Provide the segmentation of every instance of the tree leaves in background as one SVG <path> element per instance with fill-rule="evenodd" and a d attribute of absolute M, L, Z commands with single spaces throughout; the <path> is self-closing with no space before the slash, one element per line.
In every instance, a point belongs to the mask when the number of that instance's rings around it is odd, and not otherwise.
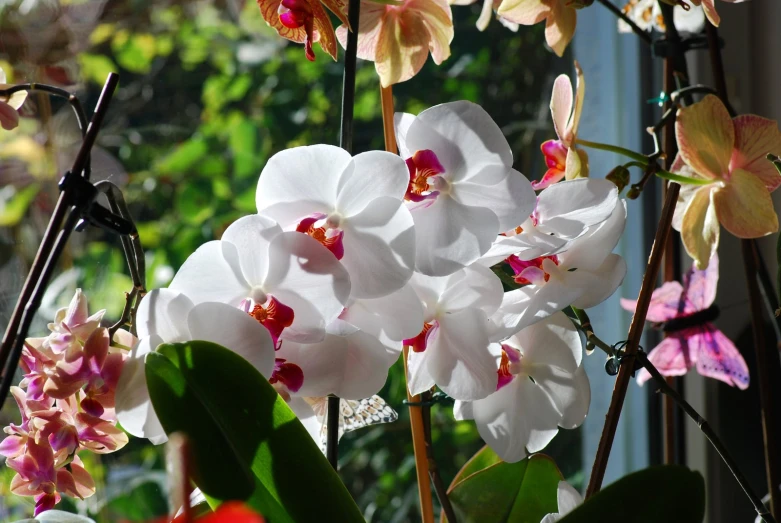
<path fill-rule="evenodd" d="M 216 344 L 200 341 L 162 345 L 146 358 L 146 377 L 154 409 L 167 433 L 184 432 L 192 443 L 196 483 L 206 495 L 220 501 L 231 499 L 243 500 L 264 515 L 269 522 L 321 522 L 326 514 L 330 520 L 347 523 L 364 521 L 359 510 L 341 481 L 310 436 L 284 401 L 260 374 L 243 358 Z"/>
<path fill-rule="evenodd" d="M 456 477 L 448 493 L 459 523 L 538 523 L 547 513 L 557 512 L 557 485 L 563 478 L 553 459 L 541 454 L 536 454 L 516 463 L 504 463 L 487 445 L 477 453 L 463 468 Z M 442 522 L 447 521 L 443 515 Z"/>
<path fill-rule="evenodd" d="M 647 468 L 624 477 L 600 491 L 571 513 L 561 519 L 559 523 L 589 523 L 597 521 L 601 523 L 685 523 L 699 523 L 703 521 L 705 512 L 705 485 L 702 475 L 683 466 L 668 465 Z"/>

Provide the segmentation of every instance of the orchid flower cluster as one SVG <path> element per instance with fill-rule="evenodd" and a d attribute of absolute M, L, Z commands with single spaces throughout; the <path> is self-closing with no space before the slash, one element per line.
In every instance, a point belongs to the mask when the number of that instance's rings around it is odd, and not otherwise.
<path fill-rule="evenodd" d="M 58 311 L 53 322 L 49 324 L 50 333 L 47 337 L 26 339 L 21 360 L 24 377 L 19 387 L 12 387 L 11 392 L 21 411 L 21 425 L 12 424 L 4 429 L 7 436 L 0 444 L 0 453 L 7 458 L 6 465 L 17 473 L 11 483 L 11 492 L 21 496 L 35 496 L 35 515 L 52 508 L 60 500 L 60 493 L 83 499 L 95 493 L 95 484 L 77 453 L 84 450 L 100 454 L 115 452 L 127 444 L 128 436 L 116 426 L 115 403 L 115 390 L 124 363 L 136 340 L 132 334 L 120 329 L 111 337 L 107 328 L 99 326 L 105 310 L 89 316 L 87 298 L 78 289 L 69 306 Z"/>
<path fill-rule="evenodd" d="M 269 381 L 319 441 L 324 418 L 316 400 L 329 394 L 356 400 L 378 393 L 405 345 L 410 347 L 407 370 L 410 393 L 415 394 L 437 387 L 456 400 L 456 419 L 474 419 L 482 436 L 505 461 L 515 461 L 546 446 L 560 428 L 575 428 L 585 419 L 590 399 L 589 383 L 582 366 L 582 346 L 577 330 L 561 310 L 571 305 L 586 308 L 606 300 L 620 284 L 627 270 L 622 258 L 612 252 L 624 228 L 626 209 L 611 181 L 584 178 L 552 184 L 536 196 L 530 182 L 514 168 L 509 144 L 485 110 L 469 102 L 455 102 L 433 107 L 417 115 L 396 114 L 399 156 L 376 150 L 352 156 L 338 147 L 319 145 L 292 148 L 273 155 L 261 173 L 257 189 L 257 214 L 242 217 L 228 227 L 221 239 L 203 244 L 184 262 L 168 288 L 152 290 L 140 303 L 136 324 L 139 340 L 122 372 L 116 391 L 116 414 L 127 432 L 159 444 L 167 439 L 151 404 L 145 381 L 143 358 L 162 343 L 199 339 L 219 343 L 244 357 Z M 506 293 L 496 271 L 513 272 L 517 289 Z"/>

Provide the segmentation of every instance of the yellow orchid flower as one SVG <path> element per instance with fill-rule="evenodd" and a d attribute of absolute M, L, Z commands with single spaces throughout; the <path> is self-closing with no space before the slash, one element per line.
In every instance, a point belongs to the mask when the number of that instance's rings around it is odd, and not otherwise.
<path fill-rule="evenodd" d="M 446 0 L 405 0 L 383 3 L 366 0 L 362 0 L 358 33 L 358 58 L 375 62 L 375 66 L 383 87 L 409 80 L 421 70 L 430 52 L 435 63 L 440 64 L 450 56 L 450 44 L 454 35 L 451 8 Z M 337 29 L 337 36 L 342 46 L 346 46 L 347 28 L 343 25 Z"/>
<path fill-rule="evenodd" d="M 346 13 L 346 0 L 257 0 L 263 18 L 282 37 L 298 43 L 304 43 L 306 56 L 311 61 L 316 60 L 312 46 L 314 42 L 319 42 L 321 48 L 335 60 L 337 59 L 337 45 L 333 26 L 326 10 L 323 5 L 335 14 L 344 24 L 349 25 Z"/>
<path fill-rule="evenodd" d="M 671 170 L 690 177 L 713 181 L 706 185 L 683 185 L 672 225 L 681 232 L 685 248 L 701 270 L 706 268 L 718 245 L 720 225 L 738 238 L 757 238 L 778 231 L 779 225 L 770 195 L 781 183 L 781 176 L 766 158 L 767 153 L 781 154 L 781 135 L 776 122 L 754 115 L 742 115 L 732 118 L 718 97 L 709 94 L 701 102 L 679 109 L 675 128 L 679 154 Z"/>

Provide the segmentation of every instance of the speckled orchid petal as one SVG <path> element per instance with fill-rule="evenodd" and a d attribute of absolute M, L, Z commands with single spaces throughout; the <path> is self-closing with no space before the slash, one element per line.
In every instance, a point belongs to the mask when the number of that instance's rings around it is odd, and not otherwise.
<path fill-rule="evenodd" d="M 726 108 L 719 98 L 713 95 L 707 95 L 703 100 L 690 106 L 679 109 L 675 126 L 676 136 L 681 158 L 698 174 L 704 177 L 714 179 L 722 179 L 727 175 L 735 141 L 735 133 L 732 121 Z"/>
<path fill-rule="evenodd" d="M 705 269 L 711 257 L 718 245 L 720 229 L 712 196 L 713 187 L 709 186 L 700 189 L 694 193 L 683 215 L 681 230 L 682 238 L 686 251 L 695 261 L 699 269 Z"/>
<path fill-rule="evenodd" d="M 781 134 L 776 121 L 767 119 L 754 115 L 740 115 L 733 119 L 735 134 L 735 141 L 730 164 L 730 170 L 741 169 L 747 171 L 761 179 L 769 191 L 775 190 L 781 183 L 781 176 L 771 162 L 767 161 L 766 155 L 770 153 L 781 156 Z"/>
<path fill-rule="evenodd" d="M 307 58 L 311 60 L 315 58 L 311 48 L 313 42 L 319 42 L 322 49 L 336 61 L 337 53 L 336 36 L 328 14 L 319 0 L 298 0 L 298 4 L 306 4 L 307 9 L 298 9 L 294 11 L 287 11 L 291 9 L 282 4 L 284 0 L 257 0 L 262 15 L 267 24 L 276 30 L 279 35 L 289 40 L 306 45 Z M 280 16 L 291 12 L 295 14 L 284 17 Z M 344 12 L 339 12 L 340 18 L 344 16 Z"/>
<path fill-rule="evenodd" d="M 713 202 L 718 220 L 729 232 L 740 238 L 757 238 L 778 231 L 779 225 L 771 197 L 764 184 L 759 178 L 744 170 L 738 169 L 732 172 L 730 182 L 723 187 L 713 191 Z"/>

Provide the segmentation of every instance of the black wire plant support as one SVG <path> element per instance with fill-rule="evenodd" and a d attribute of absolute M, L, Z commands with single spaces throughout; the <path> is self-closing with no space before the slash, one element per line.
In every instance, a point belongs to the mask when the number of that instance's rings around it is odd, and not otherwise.
<path fill-rule="evenodd" d="M 83 141 L 70 170 L 64 174 L 59 183 L 60 194 L 55 207 L 0 344 L 0 407 L 4 404 L 10 390 L 29 329 L 60 258 L 73 231 L 83 231 L 89 224 L 120 235 L 134 288 L 128 294 L 121 319 L 109 328 L 111 336 L 123 325 L 133 324 L 135 310 L 145 291 L 144 284 L 145 272 L 144 257 L 136 229 L 119 188 L 112 183 L 105 181 L 91 184 L 90 155 L 118 82 L 118 75 L 110 73 L 105 83 L 91 120 L 88 124 L 80 102 L 73 93 L 51 86 L 33 83 L 16 85 L 0 92 L 0 97 L 6 99 L 16 92 L 24 91 L 43 92 L 66 99 L 76 114 L 83 137 Z M 109 202 L 109 210 L 96 201 L 100 194 L 104 194 Z"/>

